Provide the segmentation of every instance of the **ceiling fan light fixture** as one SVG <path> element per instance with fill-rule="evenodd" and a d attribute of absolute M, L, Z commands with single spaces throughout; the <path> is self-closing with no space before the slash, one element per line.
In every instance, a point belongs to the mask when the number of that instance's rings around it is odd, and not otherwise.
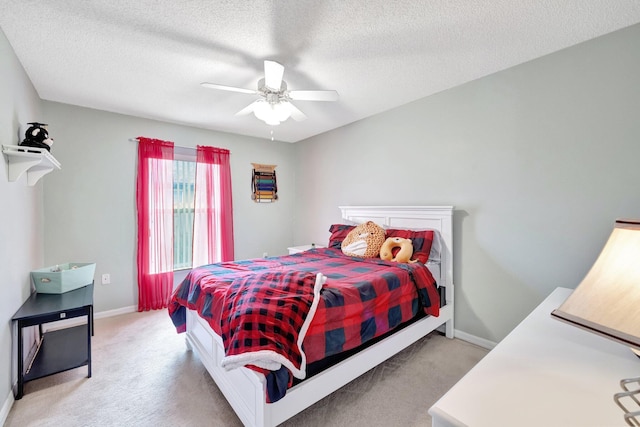
<path fill-rule="evenodd" d="M 286 120 L 290 117 L 291 113 L 290 109 L 283 105 L 283 102 L 271 103 L 265 100 L 260 100 L 255 103 L 253 112 L 256 117 L 269 125 L 275 126 Z"/>

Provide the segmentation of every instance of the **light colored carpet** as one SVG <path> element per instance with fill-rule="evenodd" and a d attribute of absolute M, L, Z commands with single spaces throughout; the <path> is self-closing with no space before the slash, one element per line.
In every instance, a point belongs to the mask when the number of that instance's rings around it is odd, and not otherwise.
<path fill-rule="evenodd" d="M 177 334 L 165 310 L 155 312 L 135 313 L 95 320 L 95 335 L 92 342 L 93 378 L 85 378 L 88 370 L 84 367 L 26 383 L 24 397 L 14 403 L 5 423 L 5 427 L 47 426 L 64 427 L 97 426 L 241 426 L 239 420 L 208 374 L 195 353 L 187 350 L 183 334 Z M 457 339 L 451 340 L 432 333 L 394 357 L 286 422 L 282 426 L 431 426 L 428 408 L 486 354 L 486 350 Z"/>

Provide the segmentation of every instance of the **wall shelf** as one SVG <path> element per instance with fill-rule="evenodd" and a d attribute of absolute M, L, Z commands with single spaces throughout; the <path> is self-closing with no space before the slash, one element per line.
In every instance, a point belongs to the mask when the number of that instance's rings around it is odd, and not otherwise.
<path fill-rule="evenodd" d="M 9 163 L 8 167 L 9 177 L 9 181 L 13 182 L 18 180 L 23 173 L 27 171 L 27 182 L 29 186 L 35 185 L 41 177 L 55 169 L 61 169 L 60 163 L 45 149 L 33 147 L 10 145 L 3 145 L 3 153 L 7 158 Z"/>

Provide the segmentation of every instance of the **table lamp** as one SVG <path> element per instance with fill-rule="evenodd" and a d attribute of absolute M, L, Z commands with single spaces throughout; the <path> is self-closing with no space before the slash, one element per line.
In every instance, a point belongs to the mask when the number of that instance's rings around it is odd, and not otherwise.
<path fill-rule="evenodd" d="M 602 251 L 587 275 L 575 290 L 560 307 L 551 313 L 552 317 L 629 346 L 640 357 L 640 220 L 619 219 L 615 223 L 615 227 Z M 640 411 L 629 411 L 621 401 L 629 397 L 640 409 L 640 402 L 636 396 L 640 394 L 640 377 L 624 379 L 620 382 L 623 392 L 614 394 L 615 402 L 625 411 L 625 420 L 628 425 L 640 426 L 636 417 L 640 415 Z M 637 388 L 632 390 L 627 387 L 631 384 L 636 384 Z"/>

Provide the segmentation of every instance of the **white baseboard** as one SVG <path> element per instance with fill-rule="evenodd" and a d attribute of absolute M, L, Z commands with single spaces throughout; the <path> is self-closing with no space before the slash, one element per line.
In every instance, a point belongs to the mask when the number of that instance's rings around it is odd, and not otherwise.
<path fill-rule="evenodd" d="M 467 333 L 456 329 L 454 332 L 455 338 L 456 338 L 484 348 L 490 350 L 492 350 L 497 344 L 496 342 L 490 341 Z"/>
<path fill-rule="evenodd" d="M 117 309 L 110 310 L 99 312 L 94 313 L 94 319 L 111 317 L 124 314 L 135 312 L 137 311 L 137 307 L 132 305 L 133 306 L 124 307 Z"/>
<path fill-rule="evenodd" d="M 0 410 L 0 425 L 4 425 L 6 421 L 11 408 L 14 402 L 13 390 L 10 390 L 8 395 L 1 409 Z"/>

